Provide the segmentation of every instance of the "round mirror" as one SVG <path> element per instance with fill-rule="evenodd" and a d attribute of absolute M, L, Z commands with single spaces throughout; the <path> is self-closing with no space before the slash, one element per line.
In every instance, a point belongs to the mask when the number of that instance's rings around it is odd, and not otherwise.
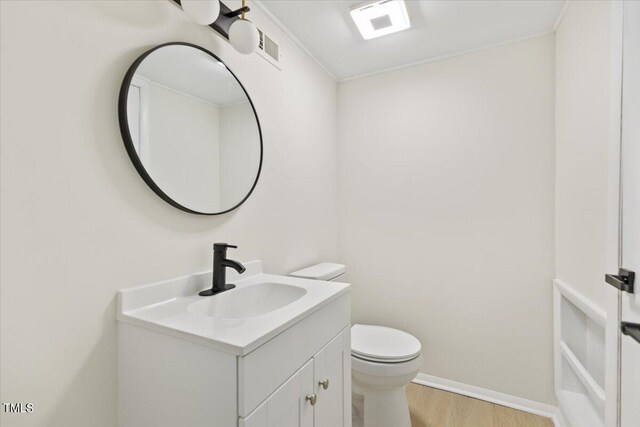
<path fill-rule="evenodd" d="M 219 58 L 212 53 L 198 46 L 186 43 L 174 42 L 158 46 L 146 52 L 135 61 L 126 74 L 119 96 L 119 122 L 126 149 L 139 174 L 160 197 L 175 207 L 191 213 L 207 215 L 221 214 L 237 208 L 248 198 L 257 183 L 262 163 L 262 139 L 259 121 L 251 100 L 241 83 Z"/>

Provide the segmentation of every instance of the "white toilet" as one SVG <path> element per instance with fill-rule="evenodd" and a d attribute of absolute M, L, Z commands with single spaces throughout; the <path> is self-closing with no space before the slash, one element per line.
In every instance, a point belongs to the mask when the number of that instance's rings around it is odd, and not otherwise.
<path fill-rule="evenodd" d="M 381 326 L 354 324 L 351 330 L 352 396 L 354 415 L 354 427 L 412 427 L 404 387 L 418 374 L 421 364 L 421 345 L 418 339 L 407 333 L 399 330 Z M 345 273 L 345 265 L 330 263 L 322 263 L 291 273 L 292 276 L 319 280 L 336 280 Z"/>

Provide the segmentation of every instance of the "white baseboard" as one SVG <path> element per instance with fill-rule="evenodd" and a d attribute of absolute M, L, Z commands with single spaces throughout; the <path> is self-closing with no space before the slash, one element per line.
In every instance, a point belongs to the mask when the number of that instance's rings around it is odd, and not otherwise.
<path fill-rule="evenodd" d="M 552 419 L 556 427 L 567 427 L 561 415 L 556 406 L 533 401 L 527 399 L 506 394 L 482 388 L 437 377 L 421 373 L 413 380 L 414 383 L 431 387 L 474 398 L 511 408 L 538 415 Z"/>
<path fill-rule="evenodd" d="M 553 417 L 553 420 L 555 427 L 569 427 L 569 425 L 566 421 L 562 411 L 559 407 L 556 416 Z"/>

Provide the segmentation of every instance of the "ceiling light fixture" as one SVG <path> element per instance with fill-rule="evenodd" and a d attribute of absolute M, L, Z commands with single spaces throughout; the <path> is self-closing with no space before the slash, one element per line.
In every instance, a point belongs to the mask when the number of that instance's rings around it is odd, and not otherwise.
<path fill-rule="evenodd" d="M 359 4 L 353 6 L 350 11 L 351 16 L 364 39 L 367 40 L 401 31 L 411 27 L 406 7 L 404 0 L 374 0 Z"/>

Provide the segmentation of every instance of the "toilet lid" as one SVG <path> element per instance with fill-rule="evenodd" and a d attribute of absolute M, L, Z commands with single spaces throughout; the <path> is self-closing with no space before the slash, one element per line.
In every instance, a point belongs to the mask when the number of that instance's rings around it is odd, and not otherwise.
<path fill-rule="evenodd" d="M 421 349 L 421 345 L 419 340 L 406 332 L 387 327 L 370 325 L 360 325 L 356 324 L 351 327 L 351 350 L 353 356 L 366 360 L 385 363 L 396 363 L 411 360 L 420 355 Z"/>

